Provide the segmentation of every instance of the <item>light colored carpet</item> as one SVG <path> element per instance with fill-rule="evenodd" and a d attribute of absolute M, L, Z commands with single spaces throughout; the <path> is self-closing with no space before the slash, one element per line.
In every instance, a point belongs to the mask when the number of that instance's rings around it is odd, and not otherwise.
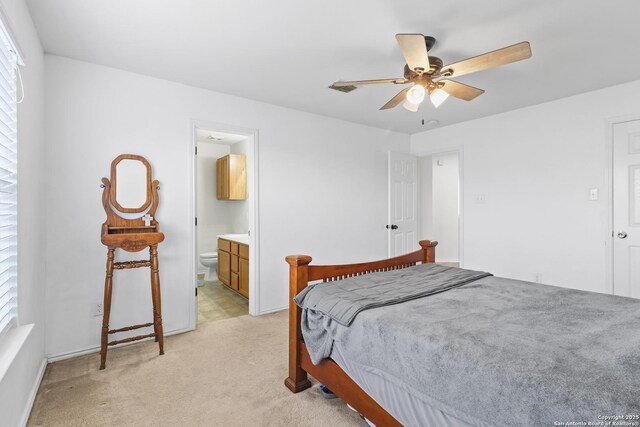
<path fill-rule="evenodd" d="M 156 342 L 145 342 L 109 351 L 106 370 L 99 372 L 99 354 L 93 354 L 54 363 L 48 366 L 30 417 L 28 426 L 333 426 L 366 426 L 364 422 L 339 399 L 329 400 L 323 398 L 315 384 L 313 388 L 294 395 L 282 385 L 287 372 L 288 315 L 285 311 L 258 317 L 241 316 L 202 325 L 196 331 L 165 338 L 165 355 L 158 356 Z"/>

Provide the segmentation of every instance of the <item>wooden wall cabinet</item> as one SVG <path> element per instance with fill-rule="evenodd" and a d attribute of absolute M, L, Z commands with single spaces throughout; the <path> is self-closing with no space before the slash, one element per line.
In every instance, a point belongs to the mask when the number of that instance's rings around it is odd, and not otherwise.
<path fill-rule="evenodd" d="M 247 195 L 246 188 L 246 156 L 239 154 L 230 154 L 216 160 L 216 176 L 217 200 L 246 200 Z"/>
<path fill-rule="evenodd" d="M 249 246 L 224 239 L 218 238 L 218 277 L 221 282 L 244 297 L 249 298 Z"/>

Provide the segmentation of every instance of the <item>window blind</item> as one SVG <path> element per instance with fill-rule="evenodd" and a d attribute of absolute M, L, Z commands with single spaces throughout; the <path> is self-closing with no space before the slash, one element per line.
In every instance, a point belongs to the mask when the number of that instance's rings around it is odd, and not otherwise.
<path fill-rule="evenodd" d="M 18 58 L 4 28 L 0 28 L 0 336 L 12 325 L 16 323 L 17 311 L 17 123 L 17 66 Z"/>

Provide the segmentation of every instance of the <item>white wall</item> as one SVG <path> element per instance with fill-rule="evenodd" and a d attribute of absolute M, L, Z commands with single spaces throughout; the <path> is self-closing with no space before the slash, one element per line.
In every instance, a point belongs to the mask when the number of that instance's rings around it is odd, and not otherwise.
<path fill-rule="evenodd" d="M 25 65 L 21 70 L 24 87 L 26 93 L 24 101 L 18 105 L 18 232 L 18 317 L 19 327 L 13 331 L 14 337 L 27 335 L 22 345 L 14 360 L 7 368 L 5 375 L 0 378 L 0 424 L 8 426 L 25 424 L 45 363 L 45 335 L 44 312 L 45 288 L 43 255 L 45 227 L 44 190 L 45 167 L 44 154 L 45 141 L 43 127 L 44 101 L 43 52 L 24 0 L 1 0 L 0 5 L 14 38 L 22 52 Z"/>
<path fill-rule="evenodd" d="M 607 135 L 609 131 L 606 119 L 640 112 L 640 81 L 630 83 L 413 135 L 410 140 L 412 153 L 443 151 L 463 146 L 464 211 L 463 258 L 465 267 L 486 270 L 501 276 L 533 280 L 538 273 L 544 283 L 601 292 L 609 292 L 605 259 L 610 232 L 608 228 Z M 588 199 L 590 188 L 600 188 L 600 200 L 593 202 Z M 484 203 L 478 203 L 477 196 L 484 196 Z"/>
<path fill-rule="evenodd" d="M 422 199 L 419 214 L 421 239 L 437 240 L 439 244 L 436 251 L 436 262 L 459 262 L 458 243 L 459 230 L 458 193 L 459 181 L 458 152 L 444 153 L 419 158 L 420 178 L 420 194 Z"/>
<path fill-rule="evenodd" d="M 189 303 L 194 294 L 190 269 L 194 260 L 189 238 L 193 221 L 189 211 L 192 118 L 258 130 L 260 237 L 260 284 L 259 302 L 262 313 L 288 306 L 288 271 L 284 256 L 297 253 L 311 254 L 318 263 L 345 262 L 386 257 L 387 150 L 409 152 L 409 136 L 200 89 L 79 61 L 47 55 L 45 59 L 46 81 L 46 111 L 48 176 L 52 177 L 47 188 L 47 214 L 49 218 L 45 255 L 47 266 L 47 354 L 58 355 L 96 347 L 99 343 L 100 317 L 92 317 L 93 303 L 102 298 L 106 249 L 99 242 L 99 228 L 105 217 L 100 201 L 100 178 L 108 174 L 110 161 L 121 152 L 132 152 L 147 156 L 161 185 L 157 218 L 167 238 L 159 247 L 165 332 L 187 329 L 190 316 Z M 151 311 L 147 270 L 116 272 L 111 324 L 117 326 L 150 319 Z"/>

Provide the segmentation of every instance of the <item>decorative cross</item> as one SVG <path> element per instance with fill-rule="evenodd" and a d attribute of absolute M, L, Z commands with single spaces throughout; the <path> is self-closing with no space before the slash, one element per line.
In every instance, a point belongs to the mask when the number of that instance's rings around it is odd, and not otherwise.
<path fill-rule="evenodd" d="M 151 224 L 151 220 L 152 222 L 153 218 L 151 215 L 147 214 L 145 214 L 142 218 L 146 227 L 149 227 Z"/>

